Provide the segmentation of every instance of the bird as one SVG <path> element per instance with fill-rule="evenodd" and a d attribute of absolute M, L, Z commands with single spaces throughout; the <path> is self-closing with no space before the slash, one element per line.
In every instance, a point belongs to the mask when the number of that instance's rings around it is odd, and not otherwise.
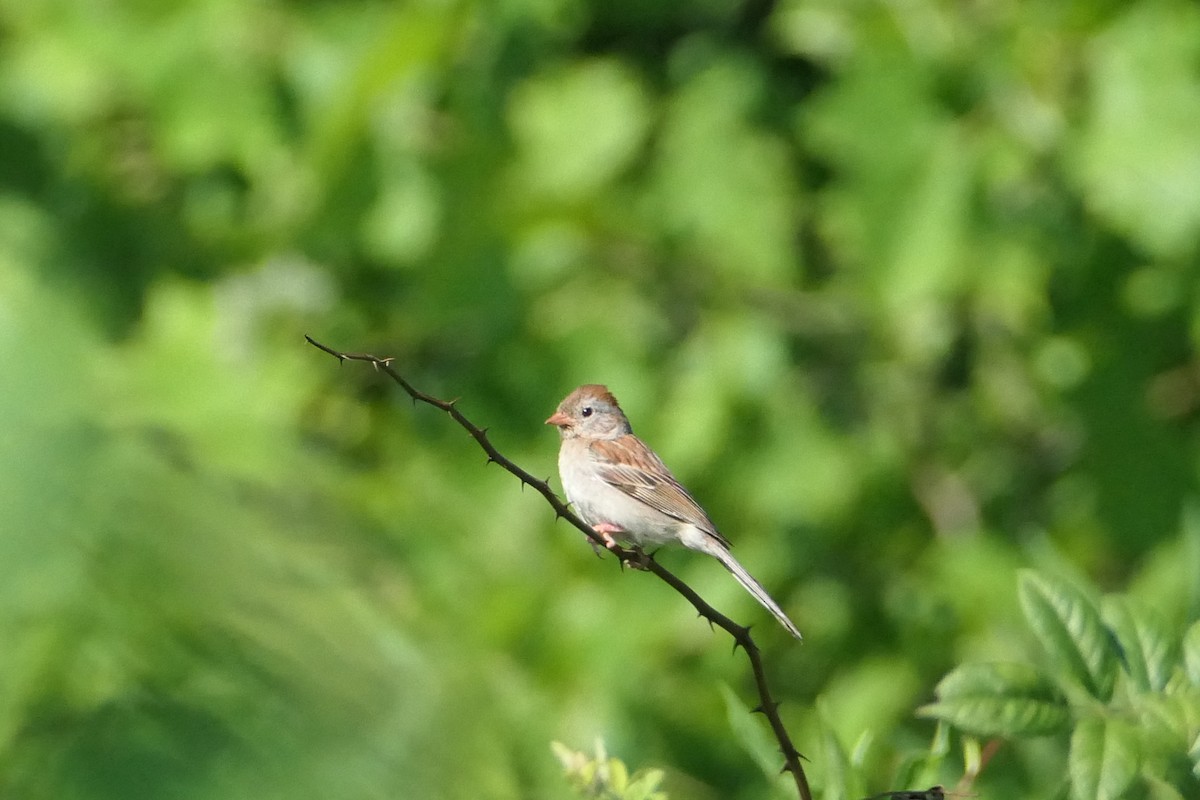
<path fill-rule="evenodd" d="M 719 531 L 701 506 L 673 475 L 659 456 L 633 433 L 631 425 L 609 388 L 598 384 L 583 384 L 566 396 L 545 423 L 557 427 L 561 440 L 558 464 L 561 482 L 570 504 L 581 519 L 595 530 L 609 548 L 615 547 L 620 539 L 641 547 L 676 543 L 716 558 L 751 595 L 794 637 L 802 638 L 798 629 L 762 586 L 732 555 L 729 542 Z"/>

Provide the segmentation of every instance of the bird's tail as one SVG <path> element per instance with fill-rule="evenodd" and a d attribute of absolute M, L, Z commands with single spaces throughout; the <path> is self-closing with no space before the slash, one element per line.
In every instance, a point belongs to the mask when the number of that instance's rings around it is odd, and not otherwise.
<path fill-rule="evenodd" d="M 797 639 L 802 639 L 801 633 L 758 581 L 738 562 L 727 548 L 715 542 L 704 549 L 718 559 L 746 590 L 765 608 Z"/>

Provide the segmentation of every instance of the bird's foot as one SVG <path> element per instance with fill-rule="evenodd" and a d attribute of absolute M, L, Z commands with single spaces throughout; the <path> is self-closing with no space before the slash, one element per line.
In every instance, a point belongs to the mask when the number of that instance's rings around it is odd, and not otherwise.
<path fill-rule="evenodd" d="M 646 553 L 639 545 L 634 545 L 625 555 L 623 559 L 623 565 L 626 565 L 633 569 L 643 571 L 649 571 L 649 562 L 653 560 L 653 556 Z"/>
<path fill-rule="evenodd" d="M 593 530 L 600 536 L 603 541 L 605 546 L 610 550 L 614 550 L 620 546 L 612 534 L 624 533 L 624 529 L 610 523 L 600 523 L 593 526 Z"/>

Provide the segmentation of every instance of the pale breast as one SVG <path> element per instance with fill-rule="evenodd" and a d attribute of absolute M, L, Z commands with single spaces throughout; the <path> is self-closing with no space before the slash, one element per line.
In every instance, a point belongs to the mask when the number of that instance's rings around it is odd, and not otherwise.
<path fill-rule="evenodd" d="M 586 444 L 579 440 L 568 440 L 563 442 L 559 458 L 559 470 L 564 490 L 573 510 L 589 525 L 608 524 L 618 526 L 628 534 L 628 540 L 640 545 L 654 545 L 675 541 L 681 522 L 653 509 L 603 480 L 584 450 Z M 575 447 L 581 448 L 572 452 Z"/>

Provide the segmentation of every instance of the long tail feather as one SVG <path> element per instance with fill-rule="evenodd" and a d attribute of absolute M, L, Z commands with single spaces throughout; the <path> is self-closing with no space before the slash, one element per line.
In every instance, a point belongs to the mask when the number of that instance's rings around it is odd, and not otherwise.
<path fill-rule="evenodd" d="M 705 551 L 717 558 L 748 592 L 765 608 L 797 639 L 802 639 L 801 633 L 763 587 L 733 556 L 727 548 L 714 541 L 711 546 L 705 547 Z"/>

